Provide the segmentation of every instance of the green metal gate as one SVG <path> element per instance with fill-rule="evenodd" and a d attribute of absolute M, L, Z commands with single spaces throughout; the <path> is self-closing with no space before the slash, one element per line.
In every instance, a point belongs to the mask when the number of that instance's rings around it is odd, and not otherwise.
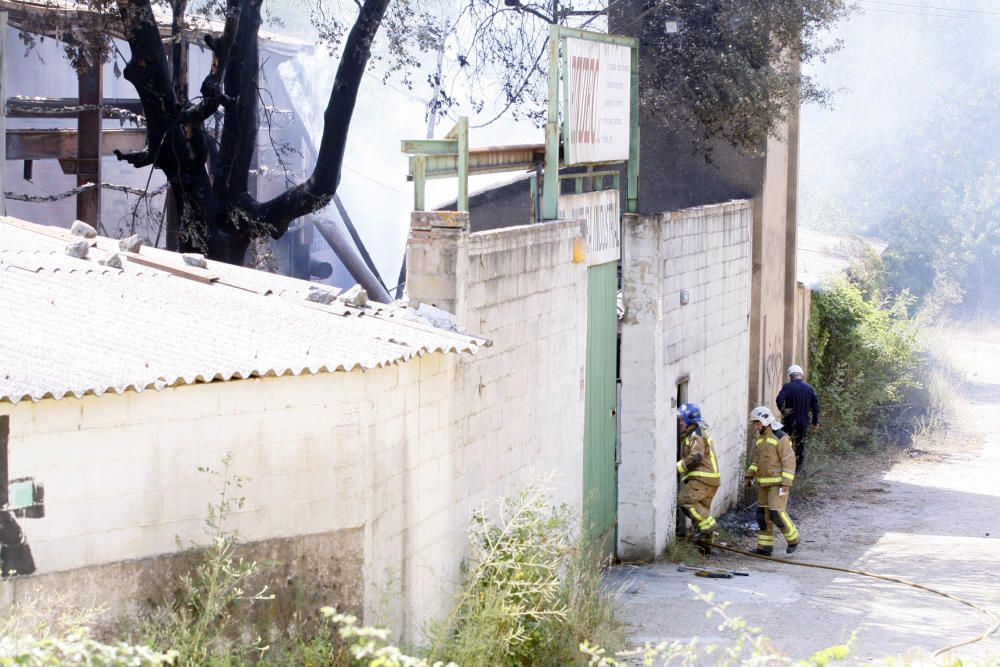
<path fill-rule="evenodd" d="M 603 556 L 614 554 L 617 507 L 616 433 L 617 290 L 617 262 L 609 262 L 588 268 L 588 312 L 584 444 L 584 470 L 583 475 L 584 527 L 586 534 L 600 549 Z"/>

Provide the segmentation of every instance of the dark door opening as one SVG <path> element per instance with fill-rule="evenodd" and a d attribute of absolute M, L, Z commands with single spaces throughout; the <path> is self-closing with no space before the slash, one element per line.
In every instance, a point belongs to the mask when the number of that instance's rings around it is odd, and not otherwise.
<path fill-rule="evenodd" d="M 688 401 L 688 388 L 689 376 L 684 376 L 677 381 L 676 389 L 675 406 L 678 407 Z M 682 536 L 687 534 L 687 529 L 686 518 L 679 505 L 676 508 L 676 520 L 675 531 L 677 536 Z M 675 461 L 680 460 L 681 442 L 679 427 L 676 432 L 675 445 Z M 680 483 L 680 477 L 678 474 L 678 486 Z"/>

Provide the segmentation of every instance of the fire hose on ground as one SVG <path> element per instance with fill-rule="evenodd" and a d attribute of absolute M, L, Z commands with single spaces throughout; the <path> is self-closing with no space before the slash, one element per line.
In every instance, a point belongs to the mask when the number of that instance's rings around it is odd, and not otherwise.
<path fill-rule="evenodd" d="M 721 543 L 713 543 L 711 547 L 754 558 L 780 563 L 845 573 L 877 579 L 907 586 L 940 596 L 969 607 L 986 616 L 990 624 L 986 631 L 974 638 L 951 645 L 933 652 L 932 656 L 937 657 L 952 650 L 986 640 L 1000 629 L 1000 617 L 988 610 L 968 600 L 932 587 L 891 575 L 884 575 L 851 568 L 824 564 L 790 560 L 758 554 Z"/>

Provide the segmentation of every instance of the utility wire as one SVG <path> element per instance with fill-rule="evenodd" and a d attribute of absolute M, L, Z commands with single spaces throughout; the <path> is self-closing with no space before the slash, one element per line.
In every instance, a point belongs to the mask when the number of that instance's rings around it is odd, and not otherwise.
<path fill-rule="evenodd" d="M 967 13 L 1000 16 L 1000 12 L 994 11 L 976 9 L 960 8 L 943 7 L 928 5 L 899 2 L 887 0 L 863 0 L 867 2 L 880 5 L 886 5 L 898 7 L 916 8 L 920 9 L 946 11 L 946 12 Z"/>
<path fill-rule="evenodd" d="M 955 14 L 929 13 L 889 9 L 872 7 L 864 5 L 860 5 L 863 12 L 875 12 L 895 14 L 900 15 L 933 17 L 938 18 L 946 18 L 977 21 L 987 21 L 994 22 L 1000 19 L 1000 15 L 996 18 L 979 16 Z M 867 1 L 871 0 L 862 0 L 862 2 Z"/>
<path fill-rule="evenodd" d="M 399 189 L 384 183 L 356 169 L 350 167 L 346 165 L 342 165 L 344 169 L 355 174 L 360 177 L 373 183 L 385 189 L 395 193 L 400 193 Z"/>

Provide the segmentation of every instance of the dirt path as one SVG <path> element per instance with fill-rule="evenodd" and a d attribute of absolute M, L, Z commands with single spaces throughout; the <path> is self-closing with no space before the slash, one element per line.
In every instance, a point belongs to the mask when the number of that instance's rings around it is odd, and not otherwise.
<path fill-rule="evenodd" d="M 938 437 L 918 445 L 924 451 L 879 471 L 869 469 L 845 479 L 819 508 L 796 507 L 790 506 L 805 541 L 792 560 L 832 564 L 897 576 L 922 583 L 965 598 L 1000 614 L 1000 336 L 962 330 L 948 334 L 953 360 L 966 374 L 954 424 Z M 705 604 L 692 599 L 691 582 L 731 605 L 732 612 L 759 627 L 793 658 L 804 658 L 822 648 L 843 642 L 856 631 L 852 662 L 867 662 L 917 649 L 929 652 L 978 635 L 986 628 L 986 617 L 953 601 L 896 584 L 820 570 L 790 566 L 726 554 L 711 557 L 710 564 L 751 569 L 751 577 L 726 580 L 705 579 L 677 571 L 675 564 L 614 568 L 609 577 L 625 591 L 621 599 L 634 643 L 696 638 L 705 643 L 727 642 L 716 621 L 705 619 Z M 951 657 L 979 663 L 989 657 L 1000 665 L 1000 632 L 987 641 L 956 650 Z M 775 554 L 784 556 L 782 539 Z"/>

